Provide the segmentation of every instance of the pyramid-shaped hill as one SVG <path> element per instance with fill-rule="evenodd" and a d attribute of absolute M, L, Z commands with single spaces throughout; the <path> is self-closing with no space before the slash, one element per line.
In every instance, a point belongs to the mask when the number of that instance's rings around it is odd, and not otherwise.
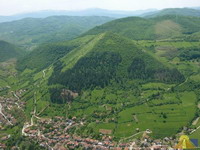
<path fill-rule="evenodd" d="M 54 66 L 54 71 L 52 75 L 49 80 L 49 84 L 59 84 L 63 85 L 68 89 L 73 91 L 78 92 L 89 89 L 93 89 L 97 87 L 103 88 L 112 84 L 112 83 L 121 84 L 125 84 L 129 81 L 138 80 L 147 82 L 150 81 L 170 83 L 176 83 L 184 81 L 184 76 L 177 70 L 172 68 L 168 68 L 165 64 L 163 64 L 150 55 L 145 51 L 136 46 L 134 42 L 126 38 L 119 35 L 108 32 L 95 36 L 97 37 L 89 42 L 83 47 L 76 49 L 69 53 L 58 62 Z"/>

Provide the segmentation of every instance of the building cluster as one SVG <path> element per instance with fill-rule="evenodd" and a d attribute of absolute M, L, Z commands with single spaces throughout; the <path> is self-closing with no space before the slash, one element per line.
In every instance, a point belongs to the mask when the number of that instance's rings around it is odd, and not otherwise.
<path fill-rule="evenodd" d="M 146 136 L 143 139 L 135 140 L 134 145 L 133 142 L 124 142 L 118 143 L 114 141 L 113 140 L 111 136 L 107 135 L 102 135 L 102 139 L 98 140 L 90 138 L 84 138 L 77 135 L 71 133 L 72 128 L 77 127 L 81 127 L 79 126 L 84 125 L 84 122 L 77 121 L 75 117 L 71 119 L 65 119 L 62 117 L 55 117 L 55 119 L 42 119 L 38 120 L 37 124 L 37 128 L 35 127 L 26 128 L 24 132 L 28 135 L 28 137 L 32 140 L 38 141 L 38 142 L 42 147 L 46 147 L 47 149 L 56 150 L 79 149 L 77 148 L 105 150 L 112 149 L 120 150 L 139 149 L 143 148 L 146 149 L 169 149 L 169 145 L 173 140 L 169 138 L 166 138 L 162 140 L 152 140 L 150 137 Z"/>

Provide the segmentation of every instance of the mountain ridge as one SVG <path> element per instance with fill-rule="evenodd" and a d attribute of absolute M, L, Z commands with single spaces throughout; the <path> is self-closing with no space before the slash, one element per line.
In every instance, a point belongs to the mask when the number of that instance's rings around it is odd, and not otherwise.
<path fill-rule="evenodd" d="M 90 29 L 98 25 L 102 24 L 111 20 L 113 20 L 113 18 L 105 17 L 89 17 L 57 16 L 52 16 L 54 17 L 40 18 L 32 19 L 34 18 L 28 18 L 21 20 L 10 22 L 0 23 L 0 39 L 8 41 L 17 44 L 26 48 L 29 50 L 31 50 L 39 44 L 63 41 L 70 40 L 77 37 L 81 34 Z"/>
<path fill-rule="evenodd" d="M 96 27 L 83 34 L 84 35 L 91 34 L 91 35 L 100 33 L 106 31 L 111 31 L 120 34 L 120 35 L 125 36 L 134 40 L 157 40 L 161 39 L 174 38 L 174 39 L 191 37 L 193 33 L 194 34 L 199 32 L 200 25 L 200 18 L 198 17 L 179 16 L 171 15 L 167 15 L 163 16 L 160 16 L 153 18 L 129 17 L 115 20 L 112 21 Z M 160 30 L 164 30 L 168 29 L 165 33 L 166 33 L 163 37 L 156 33 L 156 25 L 157 25 L 163 21 L 167 21 L 165 20 L 171 21 L 171 26 L 165 26 L 165 24 L 159 26 L 163 29 Z M 174 34 L 178 31 L 177 28 L 179 25 L 180 27 L 180 33 L 178 34 Z M 167 36 L 167 32 L 171 32 L 171 34 Z M 198 40 L 197 38 L 194 40 Z"/>
<path fill-rule="evenodd" d="M 186 16 L 200 17 L 200 11 L 199 9 L 189 8 L 167 8 L 162 10 L 146 13 L 142 14 L 142 16 L 147 18 L 151 18 L 159 16 L 170 15 Z"/>

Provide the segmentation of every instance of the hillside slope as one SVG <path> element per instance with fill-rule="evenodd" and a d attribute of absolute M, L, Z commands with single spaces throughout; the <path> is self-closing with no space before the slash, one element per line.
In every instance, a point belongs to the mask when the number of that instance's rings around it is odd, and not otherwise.
<path fill-rule="evenodd" d="M 200 17 L 200 10 L 196 9 L 186 8 L 167 8 L 169 9 L 165 9 L 158 11 L 152 12 L 143 14 L 142 16 L 150 18 L 150 17 L 154 17 L 168 15 L 174 15 L 183 16 L 187 16 Z"/>
<path fill-rule="evenodd" d="M 49 80 L 49 84 L 60 84 L 64 86 L 71 91 L 80 93 L 85 90 L 92 90 L 97 87 L 104 88 L 112 83 L 121 84 L 127 84 L 128 81 L 133 80 L 140 80 L 145 82 L 149 82 L 178 83 L 184 81 L 184 76 L 177 70 L 173 68 L 170 68 L 153 57 L 143 51 L 135 45 L 132 41 L 115 34 L 109 33 L 100 34 L 93 40 L 84 47 L 79 48 L 70 52 L 58 62 L 54 66 L 54 71 L 52 75 Z M 78 56 L 77 54 L 83 54 L 78 57 L 74 57 L 73 55 Z M 59 100 L 59 97 L 55 98 Z"/>
<path fill-rule="evenodd" d="M 85 33 L 84 35 L 91 35 L 101 33 L 107 31 L 111 31 L 134 40 L 149 40 L 166 39 L 170 38 L 171 39 L 193 39 L 198 40 L 198 38 L 193 37 L 193 35 L 199 32 L 200 26 L 200 18 L 196 17 L 188 17 L 180 16 L 168 15 L 166 16 L 162 16 L 154 18 L 150 18 L 148 19 L 136 17 L 131 17 L 115 20 L 94 28 Z"/>
<path fill-rule="evenodd" d="M 3 23 L 0 24 L 0 39 L 8 41 L 22 46 L 29 47 L 37 45 L 42 43 L 53 42 L 63 41 L 70 40 L 78 36 L 84 32 L 98 25 L 100 25 L 107 22 L 112 20 L 112 18 L 106 17 L 89 17 L 57 16 L 52 16 L 54 17 L 42 18 L 44 19 L 34 18 L 28 18 L 16 21 Z"/>
<path fill-rule="evenodd" d="M 4 41 L 0 40 L 0 62 L 2 62 L 12 58 L 17 58 L 23 55 L 23 51 L 16 47 L 16 46 Z"/>
<path fill-rule="evenodd" d="M 69 41 L 61 42 L 57 42 L 53 43 L 43 44 L 39 46 L 24 57 L 23 57 L 17 61 L 17 68 L 19 71 L 23 71 L 26 69 L 34 70 L 34 71 L 38 72 L 56 62 L 61 58 L 71 51 L 76 48 L 81 47 L 91 41 L 95 36 L 84 36 L 86 37 L 79 38 Z"/>

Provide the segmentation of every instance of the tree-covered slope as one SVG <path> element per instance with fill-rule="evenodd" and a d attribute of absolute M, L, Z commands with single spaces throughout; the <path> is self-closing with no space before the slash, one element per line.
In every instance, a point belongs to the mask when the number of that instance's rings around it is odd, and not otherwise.
<path fill-rule="evenodd" d="M 63 41 L 70 40 L 78 36 L 84 32 L 98 25 L 100 25 L 109 21 L 113 19 L 112 18 L 106 17 L 84 17 L 62 16 L 52 16 L 54 17 L 42 18 L 44 19 L 36 18 L 28 18 L 16 21 L 3 23 L 0 24 L 0 39 L 4 40 L 24 46 L 28 46 L 28 47 L 43 43 L 52 42 Z"/>
<path fill-rule="evenodd" d="M 95 36 L 86 36 L 82 38 L 78 38 L 74 40 L 70 41 L 54 43 L 43 44 L 34 49 L 34 50 L 27 55 L 21 58 L 17 61 L 17 69 L 20 71 L 24 71 L 25 69 L 29 69 L 33 70 L 37 72 L 40 71 L 45 68 L 54 63 L 64 56 L 72 50 L 78 47 L 80 47 L 92 40 L 92 38 Z"/>
<path fill-rule="evenodd" d="M 87 53 L 77 59 L 78 60 L 73 59 L 69 62 L 64 59 L 68 58 L 69 53 L 58 62 L 54 64 L 54 71 L 52 75 L 49 80 L 49 85 L 56 84 L 60 84 L 64 86 L 71 91 L 80 93 L 85 90 L 92 90 L 97 87 L 104 88 L 112 83 L 121 84 L 127 84 L 128 81 L 134 80 L 138 80 L 146 82 L 153 82 L 174 83 L 178 83 L 184 81 L 184 77 L 179 71 L 174 68 L 169 67 L 153 57 L 143 51 L 139 48 L 130 40 L 115 34 L 109 32 L 96 36 L 102 36 L 98 40 L 93 47 L 88 47 Z M 79 48 L 75 54 L 81 51 L 86 51 Z M 92 43 L 95 41 L 91 41 Z M 57 98 L 55 96 L 52 97 Z"/>
<path fill-rule="evenodd" d="M 17 58 L 23 55 L 23 51 L 18 48 L 14 45 L 4 41 L 0 40 L 0 62 L 5 61 L 12 58 Z"/>
<path fill-rule="evenodd" d="M 101 33 L 106 31 L 110 31 L 135 40 L 146 40 L 167 39 L 192 39 L 193 35 L 195 35 L 198 31 L 199 33 L 200 25 L 200 18 L 198 17 L 190 17 L 171 15 L 167 15 L 165 16 L 161 16 L 153 18 L 146 18 L 132 17 L 124 18 L 112 21 L 104 24 L 100 26 L 94 28 L 85 33 L 84 35 L 91 34 L 96 34 Z M 198 40 L 197 38 L 193 38 L 196 40 Z"/>
<path fill-rule="evenodd" d="M 142 16 L 147 17 L 154 17 L 168 15 L 174 15 L 187 16 L 200 17 L 200 10 L 196 9 L 186 8 L 167 8 L 169 9 L 165 9 L 158 11 L 152 12 L 143 14 Z"/>

